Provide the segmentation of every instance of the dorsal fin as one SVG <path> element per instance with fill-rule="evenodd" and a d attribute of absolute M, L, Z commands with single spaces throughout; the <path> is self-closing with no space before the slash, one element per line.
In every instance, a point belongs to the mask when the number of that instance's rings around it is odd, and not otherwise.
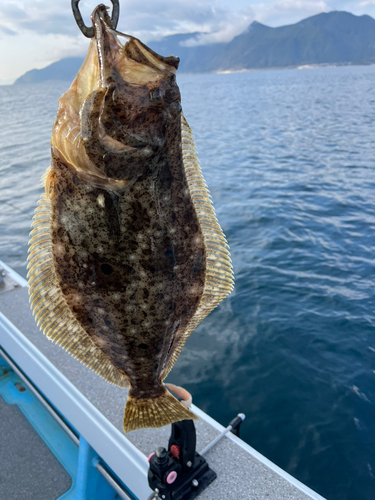
<path fill-rule="evenodd" d="M 196 153 L 196 148 L 192 132 L 185 118 L 181 115 L 182 152 L 184 170 L 190 194 L 191 195 L 203 236 L 206 254 L 206 273 L 203 293 L 197 309 L 180 338 L 176 336 L 176 346 L 172 346 L 171 354 L 162 373 L 162 381 L 166 377 L 172 368 L 189 336 L 198 325 L 221 301 L 233 289 L 234 281 L 233 271 L 227 242 L 224 234 L 217 220 L 209 192 L 201 171 Z"/>
<path fill-rule="evenodd" d="M 128 387 L 129 383 L 127 377 L 114 366 L 100 349 L 98 349 L 89 336 L 84 330 L 69 308 L 57 280 L 53 261 L 51 233 L 51 203 L 44 194 L 39 201 L 39 205 L 34 216 L 33 229 L 30 234 L 32 237 L 29 244 L 28 268 L 29 290 L 31 307 L 36 320 L 45 335 L 51 340 L 59 344 L 74 357 L 93 370 L 109 382 L 122 387 Z"/>

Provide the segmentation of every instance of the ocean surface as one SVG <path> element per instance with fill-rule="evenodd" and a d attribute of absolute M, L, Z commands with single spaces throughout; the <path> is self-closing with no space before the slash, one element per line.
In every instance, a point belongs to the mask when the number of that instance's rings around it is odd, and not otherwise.
<path fill-rule="evenodd" d="M 204 175 L 211 191 L 218 217 L 230 245 L 236 279 L 235 290 L 192 334 L 168 380 L 189 389 L 197 405 L 225 426 L 240 411 L 247 417 L 241 428 L 241 437 L 261 453 L 329 500 L 373 500 L 375 496 L 375 103 L 375 66 L 253 72 L 233 74 L 179 75 L 178 82 L 181 88 L 184 113 L 194 132 Z M 0 258 L 24 276 L 30 220 L 41 192 L 39 179 L 50 162 L 49 140 L 59 97 L 68 85 L 63 82 L 0 87 Z"/>

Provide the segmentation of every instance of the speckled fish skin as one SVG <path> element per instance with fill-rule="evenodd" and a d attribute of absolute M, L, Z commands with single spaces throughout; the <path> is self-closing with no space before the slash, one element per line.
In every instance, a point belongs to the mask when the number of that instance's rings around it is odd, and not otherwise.
<path fill-rule="evenodd" d="M 201 320 L 232 288 L 232 271 L 224 237 L 211 209 L 203 179 L 197 171 L 194 143 L 181 110 L 180 95 L 175 76 L 179 60 L 171 56 L 164 58 L 154 53 L 133 37 L 122 47 L 110 25 L 106 7 L 98 6 L 92 16 L 95 33 L 87 58 L 70 90 L 62 96 L 52 139 L 52 162 L 45 179 L 46 195 L 41 201 L 29 255 L 31 301 L 34 313 L 45 334 L 108 380 L 122 386 L 130 385 L 124 420 L 125 431 L 143 427 L 156 427 L 195 416 L 167 393 L 162 381 L 170 370 L 189 334 Z"/>

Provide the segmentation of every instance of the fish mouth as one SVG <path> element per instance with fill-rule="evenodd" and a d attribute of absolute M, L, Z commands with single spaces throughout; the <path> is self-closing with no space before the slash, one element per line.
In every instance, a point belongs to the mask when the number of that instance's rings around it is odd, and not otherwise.
<path fill-rule="evenodd" d="M 95 8 L 91 16 L 92 23 L 94 28 L 100 71 L 100 81 L 102 88 L 106 88 L 112 83 L 114 70 L 117 71 L 124 81 L 129 84 L 140 85 L 147 85 L 165 78 L 175 73 L 178 68 L 180 58 L 172 56 L 165 57 L 156 53 L 136 38 L 116 30 L 111 27 L 111 22 L 108 12 L 108 8 L 101 4 Z M 123 45 L 120 41 L 118 37 L 123 37 L 127 40 Z"/>

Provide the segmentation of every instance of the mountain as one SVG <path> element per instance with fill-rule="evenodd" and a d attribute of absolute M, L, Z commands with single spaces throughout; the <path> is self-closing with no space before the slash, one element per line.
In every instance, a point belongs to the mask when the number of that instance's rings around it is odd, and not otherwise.
<path fill-rule="evenodd" d="M 316 15 L 293 25 L 271 28 L 255 22 L 243 33 L 233 39 L 215 59 L 211 61 L 211 67 L 217 69 L 243 69 L 297 66 L 311 64 L 359 64 L 375 62 L 375 20 L 368 15 L 358 16 L 345 12 L 331 12 Z"/>
<path fill-rule="evenodd" d="M 69 58 L 66 58 L 56 62 L 42 69 L 34 69 L 27 72 L 16 80 L 13 84 L 23 84 L 36 83 L 51 80 L 63 80 L 72 81 L 83 62 L 83 58 L 77 57 L 73 57 Z"/>
<path fill-rule="evenodd" d="M 178 34 L 165 37 L 159 41 L 152 42 L 148 44 L 152 49 L 164 56 L 172 54 L 181 58 L 179 72 L 201 72 L 292 67 L 317 64 L 364 64 L 375 63 L 375 19 L 367 15 L 357 16 L 347 12 L 333 11 L 312 16 L 295 24 L 273 28 L 255 21 L 242 33 L 229 42 L 203 45 L 194 45 L 201 33 Z M 54 79 L 72 80 L 82 62 L 82 58 L 66 58 L 43 69 L 30 71 L 16 80 L 15 84 L 36 82 Z"/>
<path fill-rule="evenodd" d="M 358 16 L 345 12 L 334 11 L 329 13 L 322 13 L 303 20 L 295 24 L 275 28 L 269 27 L 255 21 L 241 34 L 228 43 L 189 47 L 180 47 L 180 52 L 174 47 L 176 56 L 188 51 L 188 58 L 183 68 L 184 71 L 196 72 L 293 67 L 302 65 L 321 64 L 366 64 L 375 62 L 375 19 L 367 15 Z M 169 48 L 166 37 L 161 43 L 162 55 L 169 53 Z"/>

